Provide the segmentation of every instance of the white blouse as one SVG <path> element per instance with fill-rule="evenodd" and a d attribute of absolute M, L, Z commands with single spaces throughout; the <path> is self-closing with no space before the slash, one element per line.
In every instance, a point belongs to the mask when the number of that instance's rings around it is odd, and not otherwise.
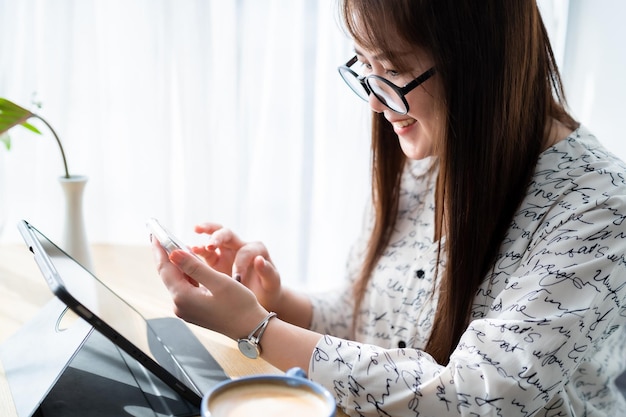
<path fill-rule="evenodd" d="M 357 275 L 371 228 L 371 215 L 367 215 L 366 227 L 350 253 L 345 285 L 336 292 L 313 295 L 313 330 L 324 333 L 310 361 L 309 377 L 327 387 L 350 416 L 626 416 L 626 402 L 613 383 L 626 365 L 626 165 L 610 153 L 583 127 L 541 154 L 526 195 L 504 239 L 493 269 L 475 295 L 471 322 L 445 367 L 422 351 L 431 332 L 437 300 L 434 275 L 438 242 L 434 242 L 434 193 L 437 165 L 435 160 L 410 161 L 403 177 L 397 224 L 388 247 L 374 271 L 360 311 L 355 341 L 350 341 L 353 301 L 350 285 Z"/>

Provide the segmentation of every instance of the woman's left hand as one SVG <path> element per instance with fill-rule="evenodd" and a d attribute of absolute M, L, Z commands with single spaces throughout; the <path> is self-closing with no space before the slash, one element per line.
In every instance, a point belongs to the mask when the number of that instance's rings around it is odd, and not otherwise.
<path fill-rule="evenodd" d="M 227 275 L 211 268 L 204 262 L 193 255 L 181 250 L 173 251 L 169 257 L 155 239 L 152 246 L 158 272 L 161 278 L 172 297 L 174 305 L 174 313 L 183 320 L 218 332 L 234 339 L 246 336 L 268 313 L 258 302 L 253 292 L 240 283 L 232 279 Z"/>

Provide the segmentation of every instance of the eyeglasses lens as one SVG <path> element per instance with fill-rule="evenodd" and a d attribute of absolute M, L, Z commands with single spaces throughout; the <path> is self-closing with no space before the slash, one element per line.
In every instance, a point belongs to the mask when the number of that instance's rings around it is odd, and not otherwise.
<path fill-rule="evenodd" d="M 365 84 L 360 76 L 348 67 L 343 66 L 339 68 L 339 72 L 342 78 L 355 94 L 365 101 L 369 101 L 370 90 L 379 101 L 392 110 L 399 113 L 404 114 L 408 111 L 403 99 L 398 92 L 396 87 L 386 80 L 376 76 L 370 76 L 365 79 Z"/>
<path fill-rule="evenodd" d="M 394 88 L 383 80 L 375 77 L 368 78 L 368 85 L 378 100 L 391 109 L 399 113 L 405 113 L 407 109 L 402 99 Z"/>
<path fill-rule="evenodd" d="M 348 68 L 342 67 L 339 72 L 341 76 L 346 83 L 351 89 L 355 93 L 362 99 L 366 101 L 368 100 L 369 91 L 367 91 L 365 87 L 354 72 Z"/>

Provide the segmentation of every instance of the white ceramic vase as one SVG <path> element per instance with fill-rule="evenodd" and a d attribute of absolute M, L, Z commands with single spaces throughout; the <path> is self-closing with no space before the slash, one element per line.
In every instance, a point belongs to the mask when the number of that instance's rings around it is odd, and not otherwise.
<path fill-rule="evenodd" d="M 59 181 L 63 190 L 65 201 L 64 236 L 62 249 L 71 256 L 89 271 L 93 271 L 93 267 L 90 247 L 86 235 L 83 212 L 83 195 L 85 186 L 88 180 L 86 176 L 71 175 L 69 178 L 63 177 L 59 177 Z"/>

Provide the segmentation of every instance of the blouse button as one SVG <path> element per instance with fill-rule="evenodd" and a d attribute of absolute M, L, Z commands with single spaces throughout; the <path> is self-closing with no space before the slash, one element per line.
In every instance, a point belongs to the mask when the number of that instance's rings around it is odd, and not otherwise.
<path fill-rule="evenodd" d="M 406 342 L 404 341 L 399 341 L 398 344 L 398 348 L 406 348 Z"/>
<path fill-rule="evenodd" d="M 415 271 L 415 276 L 420 279 L 424 278 L 425 274 L 425 273 L 423 269 L 420 269 Z"/>

